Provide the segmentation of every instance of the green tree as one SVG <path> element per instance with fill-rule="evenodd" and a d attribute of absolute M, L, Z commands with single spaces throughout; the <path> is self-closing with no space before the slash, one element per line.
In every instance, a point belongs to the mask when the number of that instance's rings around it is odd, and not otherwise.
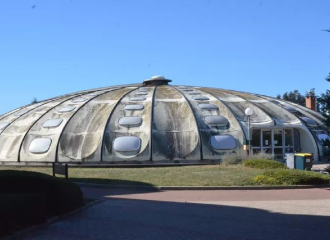
<path fill-rule="evenodd" d="M 298 90 L 293 90 L 295 91 L 286 92 L 282 95 L 282 99 L 288 101 L 298 104 L 302 106 L 305 106 L 305 99 L 304 95 L 300 94 Z M 281 99 L 281 97 L 279 93 L 277 96 L 278 99 Z"/>
<path fill-rule="evenodd" d="M 317 97 L 319 111 L 323 114 L 326 119 L 326 124 L 329 128 L 330 126 L 330 90 L 326 90 L 326 92 L 321 94 L 321 96 Z M 329 82 L 330 82 L 330 74 L 329 72 L 329 76 L 328 76 L 324 79 Z"/>
<path fill-rule="evenodd" d="M 321 113 L 323 114 L 326 119 L 326 122 L 325 122 L 328 127 L 330 127 L 330 90 L 326 90 L 326 92 L 321 94 L 321 96 L 317 97 L 318 104 L 318 108 Z M 324 79 L 329 82 L 330 82 L 330 72 L 329 75 Z M 323 31 L 330 32 L 330 29 L 327 29 Z"/>

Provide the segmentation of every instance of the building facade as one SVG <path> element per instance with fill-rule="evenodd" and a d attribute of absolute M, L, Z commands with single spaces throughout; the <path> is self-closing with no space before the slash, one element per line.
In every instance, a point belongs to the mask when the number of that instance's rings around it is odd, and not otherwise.
<path fill-rule="evenodd" d="M 276 159 L 284 159 L 285 153 L 299 151 L 313 153 L 316 161 L 326 158 L 328 152 L 323 142 L 329 139 L 328 129 L 324 124 L 324 117 L 314 110 L 288 102 L 262 95 L 229 90 L 203 87 L 169 85 L 170 80 L 157 76 L 138 84 L 116 86 L 79 92 L 50 99 L 22 107 L 0 116 L 0 162 L 9 163 L 45 163 L 49 162 L 94 163 L 181 163 L 221 161 L 222 154 L 234 153 L 243 150 L 248 134 L 248 118 L 244 113 L 248 107 L 254 111 L 250 118 L 251 148 L 251 153 L 265 152 L 274 155 Z"/>

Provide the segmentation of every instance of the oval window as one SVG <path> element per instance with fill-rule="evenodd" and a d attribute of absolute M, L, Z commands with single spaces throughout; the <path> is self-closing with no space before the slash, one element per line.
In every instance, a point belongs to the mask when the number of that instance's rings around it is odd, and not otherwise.
<path fill-rule="evenodd" d="M 141 125 L 143 120 L 142 119 L 141 117 L 130 116 L 128 117 L 123 117 L 119 119 L 119 125 L 123 126 L 124 127 L 137 127 Z"/>
<path fill-rule="evenodd" d="M 141 145 L 141 139 L 137 137 L 133 136 L 121 136 L 123 137 L 118 137 L 114 140 L 113 145 L 113 149 L 118 152 L 124 152 L 122 153 L 128 152 L 133 154 L 137 154 L 139 152 Z"/>
<path fill-rule="evenodd" d="M 130 105 L 126 105 L 124 108 L 124 110 L 134 111 L 135 110 L 143 110 L 144 108 L 144 106 L 140 104 L 134 104 Z"/>
<path fill-rule="evenodd" d="M 46 153 L 49 149 L 52 142 L 53 141 L 49 138 L 36 138 L 30 143 L 29 150 L 31 153 L 38 154 Z"/>
<path fill-rule="evenodd" d="M 219 116 L 211 115 L 209 116 L 205 116 L 204 118 L 206 123 L 207 123 L 213 126 L 217 126 L 224 127 L 229 125 L 229 123 L 228 119 L 222 116 Z"/>
<path fill-rule="evenodd" d="M 203 110 L 218 110 L 219 108 L 217 105 L 213 104 L 198 104 L 199 107 Z"/>
<path fill-rule="evenodd" d="M 237 143 L 234 137 L 230 135 L 213 135 L 215 136 L 211 136 L 211 145 L 213 149 L 218 150 L 224 150 L 235 149 L 237 145 Z"/>

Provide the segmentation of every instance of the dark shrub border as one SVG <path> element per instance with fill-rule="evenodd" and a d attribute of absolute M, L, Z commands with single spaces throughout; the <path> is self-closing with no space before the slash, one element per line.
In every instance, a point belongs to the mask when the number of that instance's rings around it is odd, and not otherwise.
<path fill-rule="evenodd" d="M 57 178 L 41 173 L 24 171 L 2 170 L 0 173 L 0 193 L 15 193 L 36 194 L 40 194 L 44 195 L 45 202 L 47 215 L 49 217 L 56 215 L 60 215 L 73 210 L 79 207 L 83 206 L 83 194 L 78 185 L 70 181 L 67 181 L 63 179 Z"/>
<path fill-rule="evenodd" d="M 41 224 L 47 220 L 47 215 L 44 195 L 38 194 L 24 194 L 11 193 L 7 194 L 0 194 L 0 237 L 2 237 L 29 226 L 37 224 Z"/>

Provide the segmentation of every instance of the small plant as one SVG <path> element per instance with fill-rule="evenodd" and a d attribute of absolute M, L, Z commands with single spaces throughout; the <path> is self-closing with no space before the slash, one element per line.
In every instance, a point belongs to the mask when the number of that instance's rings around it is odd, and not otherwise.
<path fill-rule="evenodd" d="M 240 164 L 245 160 L 248 158 L 248 157 L 245 151 L 241 150 L 237 152 L 235 152 L 227 153 L 223 155 L 221 159 L 221 163 L 225 165 L 231 165 Z"/>
<path fill-rule="evenodd" d="M 259 159 L 250 159 L 243 162 L 244 166 L 252 168 L 263 169 L 281 169 L 286 168 L 285 164 L 273 160 Z"/>
<path fill-rule="evenodd" d="M 319 173 L 307 171 L 302 171 L 294 169 L 276 169 L 272 170 L 267 170 L 264 174 L 256 176 L 251 179 L 251 184 L 254 185 L 312 185 L 325 184 L 329 184 L 330 180 L 330 177 Z"/>
<path fill-rule="evenodd" d="M 273 155 L 263 152 L 262 152 L 248 156 L 246 152 L 247 151 L 241 150 L 237 152 L 228 152 L 223 155 L 221 159 L 222 160 L 221 163 L 225 165 L 231 165 L 240 164 L 246 160 L 251 159 L 273 160 Z"/>
<path fill-rule="evenodd" d="M 263 151 L 262 152 L 258 152 L 260 153 L 250 155 L 250 157 L 248 158 L 253 159 L 258 159 L 269 160 L 273 160 L 274 158 L 274 156 Z"/>

